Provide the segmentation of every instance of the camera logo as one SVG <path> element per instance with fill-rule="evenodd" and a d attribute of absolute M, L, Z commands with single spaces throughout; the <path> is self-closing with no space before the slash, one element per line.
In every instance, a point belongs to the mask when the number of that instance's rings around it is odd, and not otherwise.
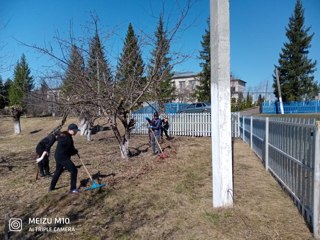
<path fill-rule="evenodd" d="M 22 219 L 18 218 L 13 218 L 9 219 L 9 231 L 16 232 L 20 232 L 22 229 Z"/>

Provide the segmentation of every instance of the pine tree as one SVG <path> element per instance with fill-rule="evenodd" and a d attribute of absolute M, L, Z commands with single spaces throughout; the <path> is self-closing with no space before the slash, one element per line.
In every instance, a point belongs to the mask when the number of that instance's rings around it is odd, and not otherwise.
<path fill-rule="evenodd" d="M 252 97 L 248 91 L 245 103 L 245 107 L 248 108 L 252 107 L 252 103 L 253 101 Z"/>
<path fill-rule="evenodd" d="M 5 101 L 4 90 L 4 86 L 1 75 L 0 78 L 0 109 L 3 109 L 5 106 Z"/>
<path fill-rule="evenodd" d="M 110 87 L 112 84 L 112 74 L 107 60 L 105 57 L 104 50 L 102 45 L 97 30 L 95 35 L 92 39 L 90 43 L 88 66 L 88 67 L 87 71 L 89 80 L 92 82 L 92 86 L 95 87 L 97 92 L 108 91 L 110 91 Z"/>
<path fill-rule="evenodd" d="M 71 47 L 70 53 L 70 57 L 68 62 L 68 66 L 65 75 L 62 88 L 63 94 L 67 96 L 73 94 L 73 89 L 76 89 L 76 85 L 80 78 L 84 76 L 84 70 L 85 66 L 83 57 L 77 46 L 74 43 Z"/>
<path fill-rule="evenodd" d="M 128 27 L 123 49 L 118 63 L 116 77 L 117 87 L 121 89 L 120 94 L 121 92 L 121 98 L 126 98 L 126 104 L 131 105 L 133 101 L 145 84 L 145 78 L 143 77 L 144 69 L 144 65 L 138 40 L 134 32 L 131 22 Z"/>
<path fill-rule="evenodd" d="M 315 70 L 316 62 L 308 58 L 308 50 L 311 46 L 311 41 L 314 34 L 308 35 L 310 27 L 306 28 L 304 25 L 304 11 L 301 0 L 297 0 L 293 15 L 290 17 L 288 26 L 286 29 L 286 35 L 289 41 L 285 43 L 282 49 L 282 53 L 280 53 L 279 65 L 275 67 L 279 69 L 279 80 L 281 88 L 282 99 L 285 101 L 289 101 L 302 100 L 303 98 L 310 99 L 314 98 L 318 92 L 318 86 L 314 79 L 313 74 Z M 279 99 L 276 78 L 274 75 L 274 80 L 273 87 L 275 96 Z"/>
<path fill-rule="evenodd" d="M 262 110 L 262 105 L 265 99 L 264 100 L 264 96 L 263 98 L 261 94 L 259 94 L 257 102 L 256 101 L 256 106 L 259 106 L 259 111 L 261 114 Z"/>
<path fill-rule="evenodd" d="M 157 81 L 152 85 L 151 90 L 154 100 L 158 100 L 166 102 L 171 100 L 175 97 L 173 95 L 175 91 L 175 87 L 171 82 L 173 75 L 172 71 L 173 67 L 170 63 L 171 59 L 169 55 L 170 43 L 167 37 L 167 33 L 164 27 L 162 16 L 160 16 L 156 32 L 155 33 L 156 43 L 155 48 L 152 52 L 152 58 L 149 66 L 148 67 L 149 71 L 148 75 L 155 75 L 156 79 L 160 79 L 160 81 Z"/>
<path fill-rule="evenodd" d="M 10 105 L 15 105 L 19 106 L 23 109 L 25 110 L 27 105 L 28 97 L 30 93 L 33 88 L 33 78 L 30 74 L 30 70 L 26 60 L 24 53 L 21 58 L 17 63 L 15 67 L 14 74 L 14 79 L 9 91 L 9 97 Z"/>
<path fill-rule="evenodd" d="M 7 79 L 7 81 L 5 81 L 3 89 L 3 93 L 5 104 L 5 106 L 9 106 L 9 93 L 11 86 L 13 82 L 11 79 Z"/>
<path fill-rule="evenodd" d="M 205 30 L 205 34 L 202 36 L 202 40 L 201 45 L 202 45 L 202 49 L 200 52 L 200 59 L 203 61 L 199 64 L 202 68 L 202 70 L 200 74 L 200 84 L 196 89 L 195 94 L 196 98 L 200 101 L 210 101 L 211 97 L 210 87 L 211 83 L 211 74 L 210 53 L 210 36 L 209 23 L 209 19 L 208 21 L 208 29 Z"/>

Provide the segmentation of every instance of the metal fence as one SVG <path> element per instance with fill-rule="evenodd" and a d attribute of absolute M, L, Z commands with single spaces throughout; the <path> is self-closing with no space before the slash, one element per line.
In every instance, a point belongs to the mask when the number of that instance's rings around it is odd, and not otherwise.
<path fill-rule="evenodd" d="M 170 125 L 169 130 L 169 134 L 172 136 L 211 136 L 211 113 L 181 113 L 177 114 L 165 114 L 169 119 L 169 123 Z M 133 114 L 132 116 L 136 122 L 136 127 L 132 132 L 136 134 L 146 134 L 148 133 L 146 117 L 152 118 L 152 114 Z"/>
<path fill-rule="evenodd" d="M 261 160 L 265 167 L 287 191 L 293 199 L 298 208 L 308 223 L 313 229 L 315 238 L 320 240 L 319 226 L 320 220 L 319 216 L 320 206 L 320 196 L 319 192 L 320 184 L 320 123 L 316 119 L 304 118 L 289 118 L 241 116 L 239 119 L 239 131 L 238 136 L 251 146 L 251 148 Z"/>
<path fill-rule="evenodd" d="M 232 129 L 232 137 L 239 137 L 249 144 L 251 148 L 261 160 L 265 167 L 286 190 L 292 198 L 306 221 L 312 227 L 315 239 L 320 239 L 319 225 L 320 219 L 320 122 L 310 118 L 289 118 L 246 116 L 242 116 L 238 113 L 231 113 Z M 211 113 L 182 113 L 180 114 L 168 114 L 170 126 L 169 131 L 171 135 L 182 136 L 211 136 Z M 132 115 L 136 122 L 136 127 L 133 132 L 136 134 L 148 134 L 146 117 L 152 118 L 152 115 L 140 114 L 134 114 Z"/>

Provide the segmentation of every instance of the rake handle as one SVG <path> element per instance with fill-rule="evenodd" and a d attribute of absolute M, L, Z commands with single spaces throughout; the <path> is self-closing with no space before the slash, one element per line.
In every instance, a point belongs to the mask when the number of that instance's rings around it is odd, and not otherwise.
<path fill-rule="evenodd" d="M 152 133 L 156 143 L 157 143 L 158 146 L 161 153 L 162 155 L 163 153 L 163 152 L 159 143 L 152 129 L 149 130 L 152 132 Z"/>
<path fill-rule="evenodd" d="M 77 155 L 80 160 L 82 164 L 85 169 L 85 170 L 89 177 L 91 181 L 92 183 L 93 181 L 93 180 L 90 173 L 89 172 L 85 165 L 80 157 L 80 156 L 77 152 Z"/>

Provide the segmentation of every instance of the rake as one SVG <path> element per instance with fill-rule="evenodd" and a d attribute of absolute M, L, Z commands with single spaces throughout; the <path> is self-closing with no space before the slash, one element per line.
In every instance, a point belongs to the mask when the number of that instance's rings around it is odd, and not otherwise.
<path fill-rule="evenodd" d="M 152 133 L 156 143 L 157 143 L 159 149 L 161 153 L 159 155 L 160 158 L 163 159 L 168 157 L 168 155 L 162 151 L 162 149 L 154 133 L 152 129 L 149 130 L 152 132 Z"/>
<path fill-rule="evenodd" d="M 85 188 L 85 191 L 90 190 L 92 190 L 103 187 L 104 186 L 106 186 L 106 184 L 99 184 L 94 181 L 91 175 L 81 159 L 79 154 L 77 154 L 82 164 L 85 169 L 85 170 L 89 177 L 92 183 L 93 184 L 89 187 Z"/>

